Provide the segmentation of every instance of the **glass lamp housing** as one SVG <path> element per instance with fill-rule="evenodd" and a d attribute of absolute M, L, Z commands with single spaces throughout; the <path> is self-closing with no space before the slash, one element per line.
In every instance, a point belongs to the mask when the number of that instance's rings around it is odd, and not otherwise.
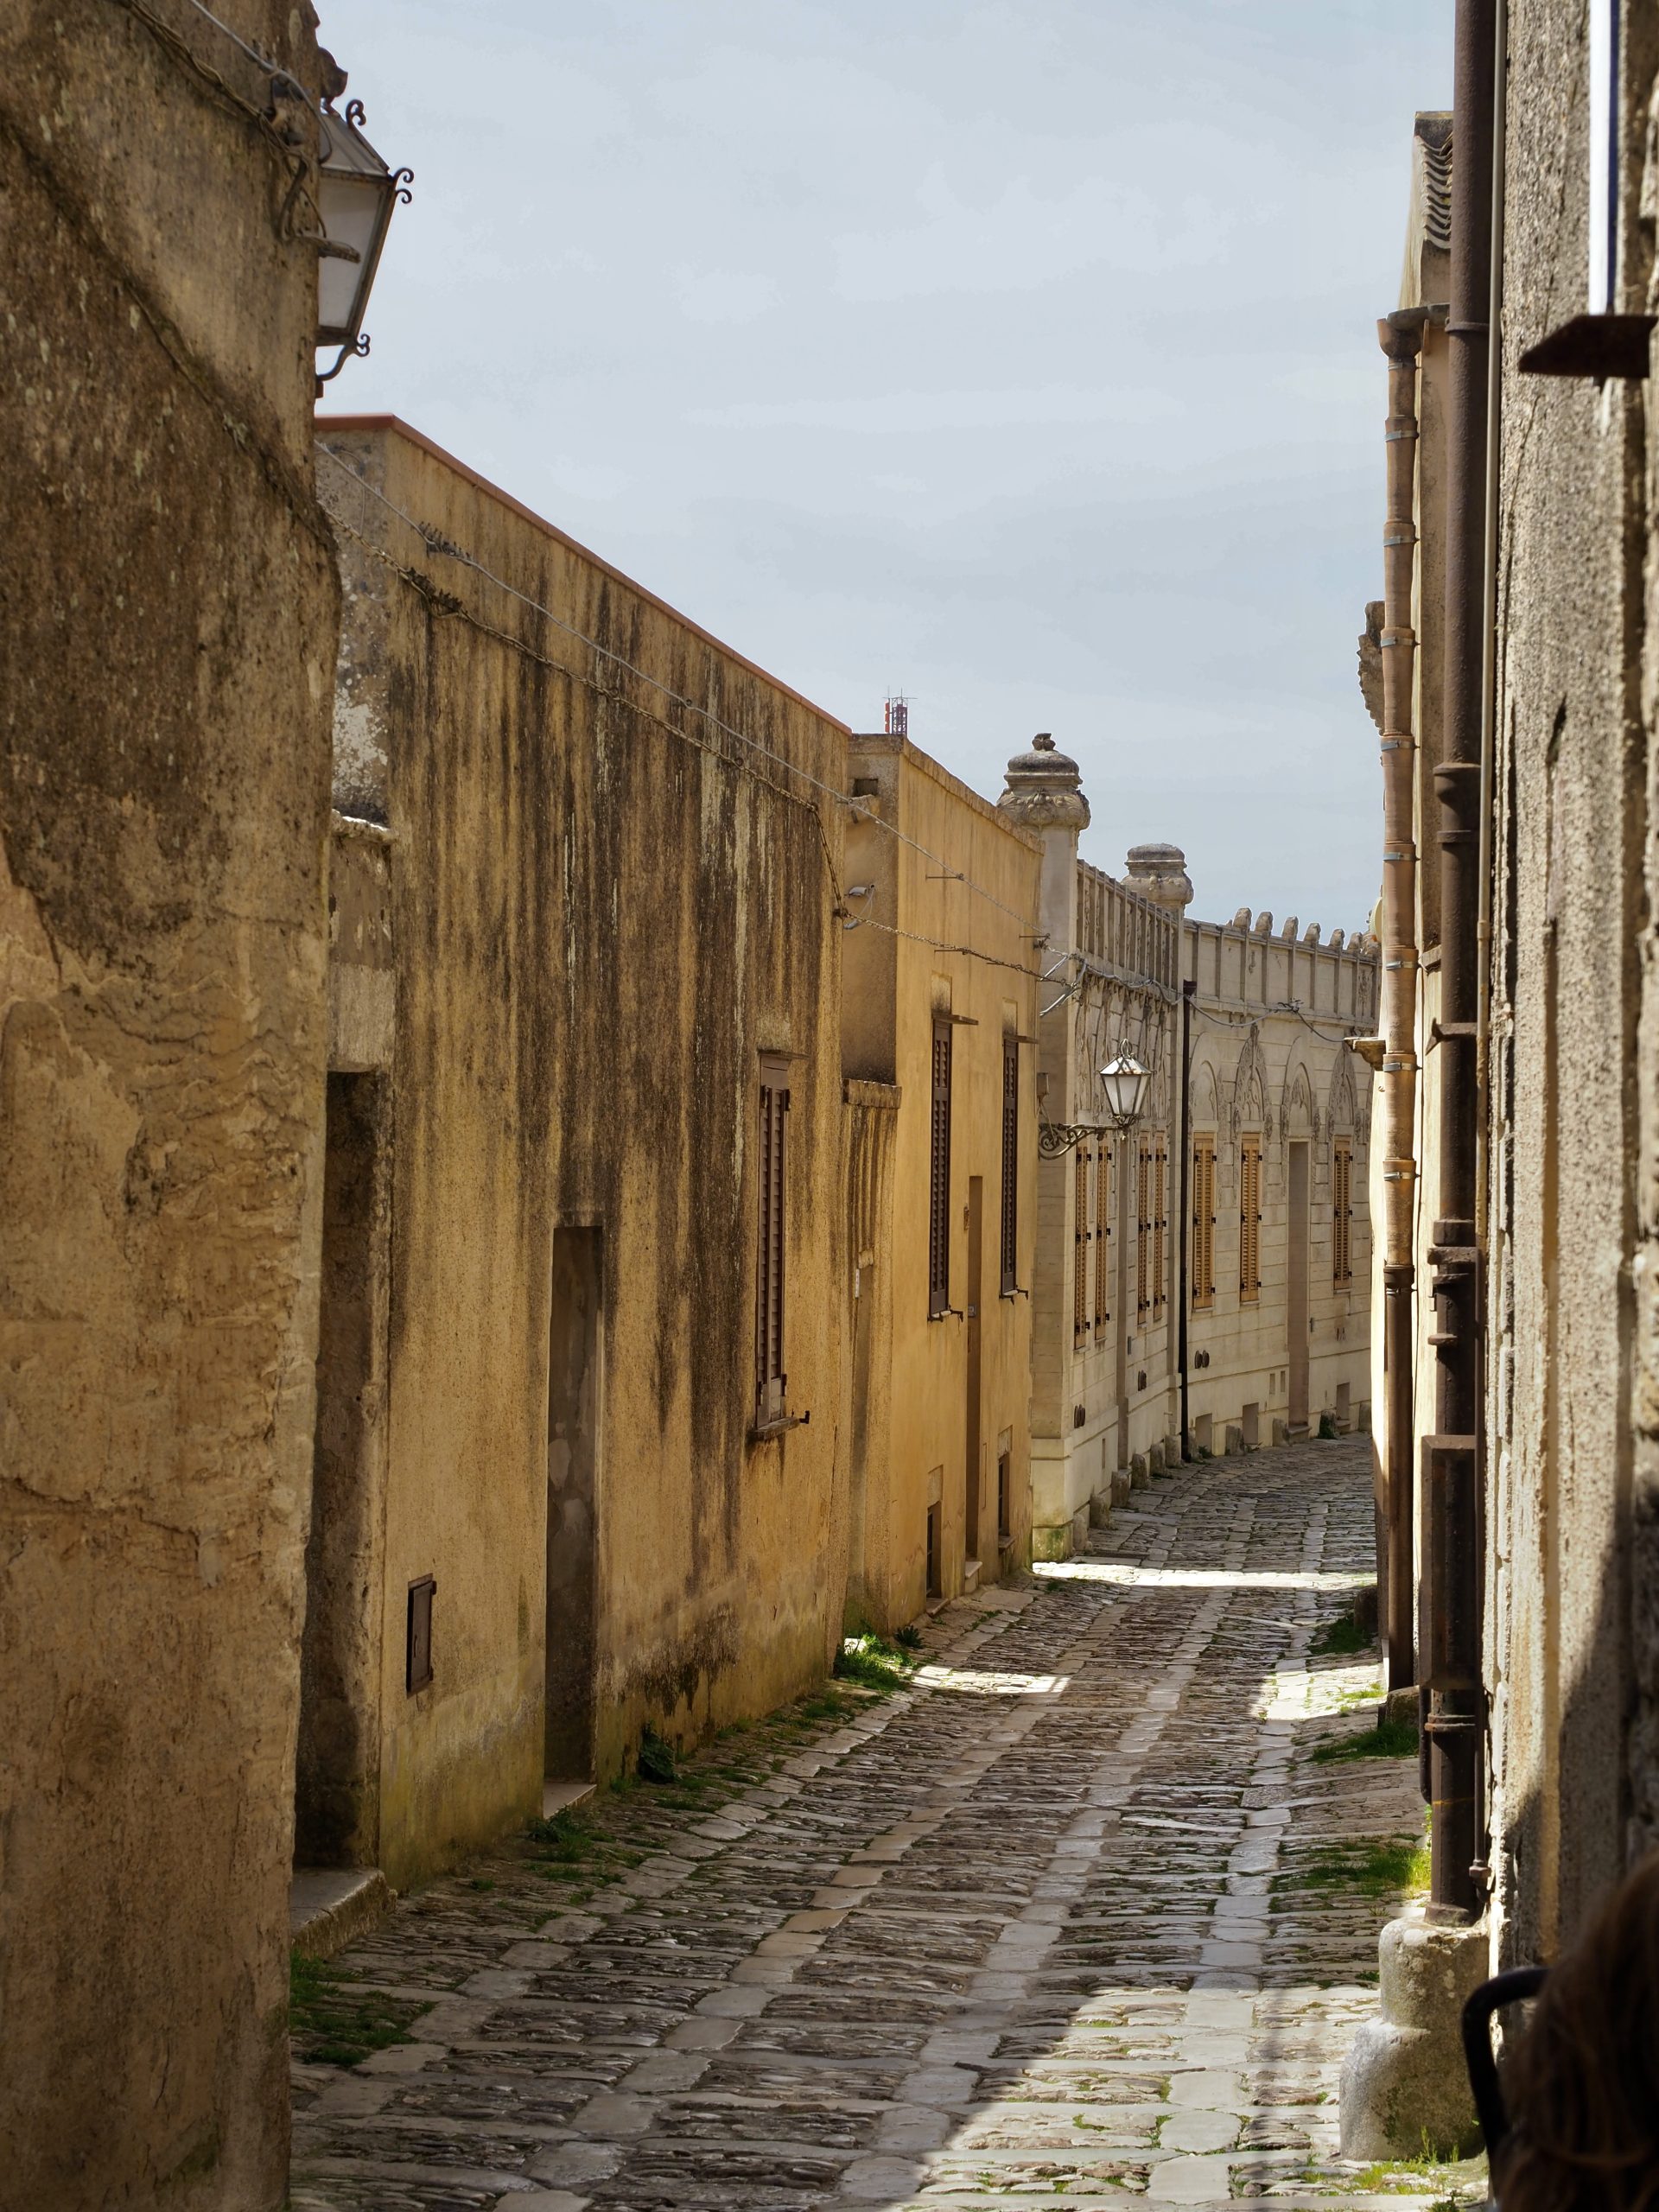
<path fill-rule="evenodd" d="M 1126 1130 L 1139 1118 L 1149 1079 L 1149 1071 L 1128 1054 L 1121 1052 L 1098 1072 L 1109 1116 L 1118 1128 Z"/>
<path fill-rule="evenodd" d="M 321 115 L 318 206 L 327 240 L 319 257 L 317 346 L 355 347 L 400 183 L 351 118 L 327 107 Z"/>

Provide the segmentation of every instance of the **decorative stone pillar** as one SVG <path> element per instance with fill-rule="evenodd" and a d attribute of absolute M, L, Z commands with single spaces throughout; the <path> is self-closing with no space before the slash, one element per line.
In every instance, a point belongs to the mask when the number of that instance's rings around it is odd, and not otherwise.
<path fill-rule="evenodd" d="M 1077 979 L 1077 841 L 1090 818 L 1077 761 L 1056 749 L 1052 737 L 1045 732 L 1009 763 L 999 808 L 1021 828 L 1040 837 L 1044 849 L 1034 965 L 1051 978 L 1039 989 L 1039 1007 L 1052 1006 L 1039 1020 L 1036 1064 L 1040 1117 L 1054 1124 L 1077 1121 L 1076 1083 L 1077 1001 L 1065 991 Z M 1074 1154 L 1039 1161 L 1037 1235 L 1032 1292 L 1032 1463 L 1033 1557 L 1064 1558 L 1087 1537 L 1090 1490 L 1074 1482 L 1071 1458 L 1077 1393 L 1070 1324 L 1072 1255 L 1070 1230 Z"/>
<path fill-rule="evenodd" d="M 1131 848 L 1127 855 L 1127 881 L 1129 887 L 1147 899 L 1182 918 L 1193 896 L 1193 887 L 1186 869 L 1184 850 L 1172 843 L 1147 842 Z"/>

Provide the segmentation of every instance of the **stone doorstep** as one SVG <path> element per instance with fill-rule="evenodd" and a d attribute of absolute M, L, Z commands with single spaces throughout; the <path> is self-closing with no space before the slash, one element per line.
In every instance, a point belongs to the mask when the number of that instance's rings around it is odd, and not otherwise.
<path fill-rule="evenodd" d="M 289 1923 L 291 1948 L 306 1956 L 321 1960 L 331 1958 L 375 1928 L 390 1910 L 394 1895 L 378 1868 L 317 1869 L 296 1867 L 291 1877 Z"/>
<path fill-rule="evenodd" d="M 552 1819 L 561 1811 L 573 1808 L 593 1799 L 596 1793 L 596 1784 L 591 1781 L 562 1781 L 548 1780 L 543 1783 L 542 1795 L 542 1818 Z"/>

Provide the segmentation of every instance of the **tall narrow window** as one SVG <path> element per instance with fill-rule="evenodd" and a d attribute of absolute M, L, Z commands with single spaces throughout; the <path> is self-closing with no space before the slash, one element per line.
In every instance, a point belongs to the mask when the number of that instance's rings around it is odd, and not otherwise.
<path fill-rule="evenodd" d="M 1201 1134 L 1194 1138 L 1192 1165 L 1192 1279 L 1193 1309 L 1210 1309 L 1214 1299 L 1215 1140 L 1211 1134 Z"/>
<path fill-rule="evenodd" d="M 786 1119 L 790 1099 L 787 1062 L 763 1056 L 760 1072 L 756 1330 L 756 1427 L 764 1427 L 784 1418 L 786 1381 L 784 1360 L 785 1313 L 785 1224 Z"/>
<path fill-rule="evenodd" d="M 1091 1238 L 1089 1199 L 1089 1148 L 1080 1143 L 1073 1155 L 1073 1227 L 1074 1246 L 1073 1321 L 1075 1349 L 1086 1342 L 1089 1332 L 1089 1265 Z"/>
<path fill-rule="evenodd" d="M 1146 1325 L 1150 1307 L 1150 1272 L 1149 1268 L 1151 1155 L 1150 1144 L 1143 1138 L 1137 1147 L 1136 1220 L 1136 1300 L 1138 1325 Z"/>
<path fill-rule="evenodd" d="M 934 1018 L 932 1037 L 931 1105 L 929 1232 L 929 1317 L 937 1319 L 950 1312 L 950 1232 L 952 1030 L 949 1019 Z"/>
<path fill-rule="evenodd" d="M 1167 1139 L 1160 1136 L 1154 1141 L 1152 1158 L 1152 1311 L 1154 1322 L 1163 1315 L 1166 1307 L 1166 1255 L 1167 1231 Z"/>
<path fill-rule="evenodd" d="M 1003 1295 L 1012 1295 L 1017 1288 L 1018 1250 L 1018 1164 L 1019 1046 L 1014 1039 L 1005 1036 L 1003 1048 L 1001 1117 L 1001 1181 L 1000 1228 L 1001 1288 Z"/>
<path fill-rule="evenodd" d="M 1240 1302 L 1257 1303 L 1260 1294 L 1260 1241 L 1262 1179 L 1261 1135 L 1249 1133 L 1242 1139 L 1240 1171 Z"/>
<path fill-rule="evenodd" d="M 1332 1225 L 1333 1284 L 1338 1287 L 1347 1286 L 1352 1280 L 1351 1213 L 1352 1150 L 1351 1138 L 1339 1137 L 1335 1140 L 1332 1166 Z"/>
<path fill-rule="evenodd" d="M 1110 1319 L 1109 1297 L 1109 1270 L 1111 1256 L 1110 1221 L 1113 1156 L 1109 1138 L 1098 1139 L 1096 1149 L 1096 1182 L 1094 1228 L 1095 1259 L 1094 1335 L 1097 1342 L 1106 1335 Z"/>

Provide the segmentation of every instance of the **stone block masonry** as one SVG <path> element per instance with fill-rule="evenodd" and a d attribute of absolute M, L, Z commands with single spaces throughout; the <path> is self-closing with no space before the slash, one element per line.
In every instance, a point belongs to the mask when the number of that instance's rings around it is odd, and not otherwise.
<path fill-rule="evenodd" d="M 637 1790 L 605 1814 L 606 1832 L 638 1859 L 550 1915 L 546 1882 L 505 1855 L 433 1891 L 343 1960 L 361 1990 L 429 2004 L 411 2037 L 354 2069 L 300 2068 L 294 2212 L 365 2212 L 381 2206 L 762 2208 L 1121 2204 L 1126 2192 L 1155 2202 L 1222 2205 L 1254 2194 L 1306 2205 L 1445 2202 L 1450 2178 L 1363 2174 L 1336 2160 L 1335 2076 L 1350 2028 L 1369 2005 L 1378 1903 L 1345 1868 L 1412 1843 L 1421 1822 L 1412 1760 L 1310 1764 L 1310 1749 L 1370 1719 L 1338 1710 L 1376 1676 L 1374 1666 L 1311 1655 L 1314 1630 L 1370 1573 L 1370 1493 L 1365 1446 L 1344 1441 L 1207 1464 L 1154 1484 L 1078 1556 L 1027 1583 L 957 1602 L 935 1619 L 914 1687 L 835 1721 L 711 1815 Z"/>

